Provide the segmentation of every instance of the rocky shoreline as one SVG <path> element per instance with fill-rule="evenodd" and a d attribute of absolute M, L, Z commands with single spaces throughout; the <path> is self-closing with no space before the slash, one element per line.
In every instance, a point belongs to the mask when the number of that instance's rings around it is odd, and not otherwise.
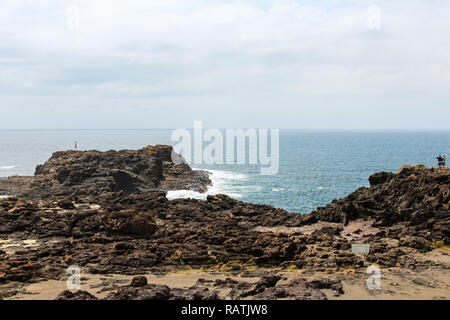
<path fill-rule="evenodd" d="M 61 281 L 67 278 L 66 269 L 77 264 L 87 275 L 128 275 L 136 278 L 114 286 L 105 282 L 106 299 L 328 299 L 323 291 L 330 290 L 341 296 L 344 290 L 338 276 L 350 271 L 361 276 L 369 265 L 375 264 L 382 268 L 397 268 L 418 272 L 431 269 L 444 272 L 450 269 L 450 262 L 447 250 L 450 240 L 450 171 L 408 166 L 402 167 L 396 174 L 384 172 L 371 175 L 369 188 L 360 188 L 351 194 L 309 214 L 301 215 L 270 206 L 245 203 L 223 195 L 208 196 L 206 200 L 180 199 L 168 201 L 166 191 L 184 189 L 204 192 L 211 183 L 207 172 L 191 170 L 186 164 L 174 164 L 171 159 L 172 148 L 168 146 L 150 146 L 139 150 L 107 151 L 71 151 L 57 152 L 43 165 L 37 167 L 35 176 L 0 179 L 0 194 L 15 195 L 0 200 L 0 297 L 14 299 L 27 285 L 49 281 Z M 146 282 L 145 274 L 168 274 L 182 270 L 196 270 L 215 274 L 256 278 L 253 283 L 235 279 L 199 279 L 195 285 L 182 289 Z M 97 299 L 96 292 L 64 292 L 51 298 L 66 299 Z M 351 245 L 355 243 L 370 243 L 370 252 L 366 255 L 352 252 Z M 322 274 L 322 279 L 305 279 L 308 274 Z M 283 279 L 282 272 L 292 272 L 297 277 Z M 442 252 L 442 259 L 431 259 L 431 253 Z M 450 286 L 446 281 L 442 286 Z"/>
<path fill-rule="evenodd" d="M 120 192 L 124 194 L 160 192 L 171 190 L 191 190 L 204 193 L 211 182 L 208 171 L 193 170 L 185 163 L 176 164 L 172 162 L 173 151 L 172 147 L 163 145 L 147 146 L 138 150 L 128 150 L 100 152 L 95 150 L 87 151 L 65 151 L 55 152 L 45 164 L 36 166 L 35 175 L 30 177 L 16 176 L 5 178 L 0 178 L 0 194 L 14 195 L 24 199 L 46 199 L 58 197 L 65 197 L 91 199 L 109 192 Z"/>

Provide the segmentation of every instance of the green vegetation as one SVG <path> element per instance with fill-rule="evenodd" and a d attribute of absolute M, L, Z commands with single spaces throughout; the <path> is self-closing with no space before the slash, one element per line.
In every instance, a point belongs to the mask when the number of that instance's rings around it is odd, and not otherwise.
<path fill-rule="evenodd" d="M 436 241 L 432 243 L 432 246 L 434 249 L 447 250 L 445 251 L 450 250 L 450 245 L 446 245 L 444 241 L 442 240 L 438 240 L 440 241 Z"/>
<path fill-rule="evenodd" d="M 297 270 L 298 270 L 298 267 L 295 265 L 291 265 L 287 267 L 286 270 L 290 271 Z"/>

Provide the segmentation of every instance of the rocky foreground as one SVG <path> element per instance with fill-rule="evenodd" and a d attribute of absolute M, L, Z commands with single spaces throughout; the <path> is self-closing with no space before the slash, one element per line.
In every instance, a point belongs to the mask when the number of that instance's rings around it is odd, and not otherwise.
<path fill-rule="evenodd" d="M 343 294 L 342 285 L 336 275 L 352 270 L 361 273 L 370 265 L 416 271 L 434 268 L 438 272 L 449 269 L 448 260 L 430 259 L 430 253 L 447 248 L 450 241 L 450 171 L 404 166 L 396 174 L 381 172 L 369 177 L 371 188 L 360 188 L 348 196 L 306 215 L 291 213 L 270 206 L 245 203 L 222 195 L 208 196 L 207 200 L 181 199 L 169 201 L 165 195 L 167 190 L 182 189 L 205 191 L 210 182 L 206 172 L 192 170 L 185 164 L 176 164 L 171 161 L 171 146 L 154 146 L 135 151 L 84 152 L 76 151 L 56 152 L 46 164 L 37 167 L 35 177 L 16 177 L 0 180 L 0 193 L 16 194 L 12 197 L 0 199 L 0 297 L 14 297 L 25 284 L 51 280 L 65 280 L 67 267 L 77 264 L 87 275 L 138 275 L 127 285 L 106 283 L 100 292 L 108 292 L 104 299 L 327 299 L 322 290 L 331 290 L 337 295 Z M 245 282 L 235 278 L 207 280 L 199 279 L 195 285 L 182 289 L 147 282 L 146 274 L 165 274 L 183 270 L 201 270 L 205 272 L 258 277 L 256 281 Z M 65 291 L 57 299 L 96 299 L 95 292 L 71 292 Z M 351 252 L 351 243 L 370 243 L 370 252 L 366 255 Z M 279 282 L 281 272 L 295 271 L 299 277 Z M 306 279 L 302 274 L 325 274 L 321 279 Z"/>

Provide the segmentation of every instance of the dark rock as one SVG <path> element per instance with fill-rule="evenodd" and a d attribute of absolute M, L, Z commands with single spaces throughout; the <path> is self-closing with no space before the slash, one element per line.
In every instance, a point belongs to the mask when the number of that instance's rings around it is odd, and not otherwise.
<path fill-rule="evenodd" d="M 82 291 L 80 290 L 74 293 L 68 290 L 66 290 L 57 296 L 56 300 L 97 300 L 99 299 L 86 291 Z"/>
<path fill-rule="evenodd" d="M 156 224 L 154 217 L 151 216 L 147 214 L 142 214 L 142 213 L 134 216 L 131 221 L 129 227 L 130 232 L 137 234 L 146 234 L 151 233 L 155 231 L 157 227 Z"/>
<path fill-rule="evenodd" d="M 257 282 L 257 286 L 265 288 L 274 287 L 281 278 L 281 276 L 279 275 L 273 274 L 271 275 L 264 276 Z"/>
<path fill-rule="evenodd" d="M 147 285 L 147 278 L 144 276 L 137 276 L 132 279 L 130 286 L 133 287 L 142 287 L 146 285 Z"/>
<path fill-rule="evenodd" d="M 435 239 L 446 241 L 447 236 L 443 230 L 448 230 L 447 226 L 450 221 L 450 170 L 439 171 L 421 167 L 403 166 L 397 174 L 382 172 L 375 174 L 370 177 L 371 188 L 360 188 L 345 198 L 334 201 L 325 207 L 319 208 L 310 214 L 320 221 L 336 222 L 346 224 L 350 221 L 369 218 L 377 220 L 374 226 L 389 227 L 404 223 L 403 229 L 408 234 L 416 234 L 418 228 L 425 232 L 420 232 L 422 237 L 430 243 Z M 419 245 L 419 250 L 426 250 L 426 246 Z"/>
<path fill-rule="evenodd" d="M 320 289 L 331 289 L 335 291 L 335 296 L 339 296 L 343 294 L 344 294 L 343 287 L 341 281 L 335 279 L 329 278 L 324 278 L 326 279 L 315 280 L 310 282 L 310 285 L 315 288 Z"/>
<path fill-rule="evenodd" d="M 192 170 L 188 165 L 184 164 L 177 165 L 171 161 L 170 155 L 173 150 L 171 146 L 156 145 L 137 150 L 128 150 L 101 152 L 96 150 L 86 151 L 63 151 L 55 152 L 45 164 L 37 166 L 34 177 L 13 177 L 0 180 L 0 189 L 1 193 L 20 195 L 21 198 L 36 199 L 45 199 L 57 196 L 68 196 L 90 198 L 110 192 L 121 192 L 128 194 L 145 191 L 149 192 L 158 190 L 162 191 L 184 189 L 204 192 L 211 183 L 208 172 Z M 63 200 L 62 209 L 74 209 L 67 200 Z"/>
<path fill-rule="evenodd" d="M 171 297 L 170 288 L 164 285 L 147 284 L 148 285 L 137 288 L 129 286 L 121 287 L 117 292 L 109 294 L 106 299 L 109 300 L 167 300 Z"/>
<path fill-rule="evenodd" d="M 130 250 L 135 249 L 133 245 L 129 243 L 125 242 L 121 242 L 114 244 L 114 249 L 119 251 L 126 250 Z"/>
<path fill-rule="evenodd" d="M 75 209 L 75 204 L 74 206 L 73 202 L 68 199 L 63 199 L 58 202 L 58 206 L 62 208 L 63 209 Z"/>
<path fill-rule="evenodd" d="M 312 286 L 309 282 L 304 279 L 296 279 L 285 285 L 277 285 L 277 286 L 265 289 L 262 293 L 261 292 L 253 297 L 257 299 L 268 300 L 275 300 L 281 298 L 291 300 L 327 300 L 326 295 L 322 292 L 316 288 Z"/>
<path fill-rule="evenodd" d="M 301 215 L 270 206 L 245 203 L 223 195 L 208 196 L 206 201 L 191 199 L 166 200 L 164 191 L 157 191 L 164 185 L 176 186 L 175 172 L 190 175 L 181 165 L 167 164 L 168 149 L 160 146 L 133 151 L 107 152 L 58 152 L 44 165 L 38 168 L 36 177 L 31 182 L 23 178 L 24 190 L 42 190 L 44 200 L 26 199 L 19 197 L 0 199 L 0 238 L 15 241 L 39 239 L 39 246 L 8 247 L 8 254 L 0 253 L 0 281 L 32 282 L 38 279 L 61 279 L 69 265 L 76 263 L 88 272 L 103 274 L 113 273 L 137 275 L 152 271 L 162 272 L 179 268 L 219 267 L 234 273 L 245 273 L 247 265 L 272 268 L 288 268 L 292 266 L 310 271 L 325 271 L 364 267 L 364 259 L 350 251 L 351 242 L 340 236 L 342 227 L 325 227 L 311 234 L 294 231 L 290 227 L 300 227 L 323 221 L 344 225 L 358 219 L 375 220 L 373 227 L 380 230 L 366 239 L 372 247 L 366 261 L 386 266 L 416 267 L 419 263 L 407 254 L 412 251 L 427 252 L 436 240 L 448 245 L 450 234 L 448 226 L 450 222 L 450 172 L 406 167 L 383 183 L 375 184 L 368 188 L 361 188 L 349 195 L 309 214 Z M 204 291 L 200 284 L 185 294 L 147 285 L 125 289 L 116 298 L 182 299 L 196 295 L 202 299 L 215 298 L 215 293 Z M 278 276 L 270 276 L 255 284 L 225 282 L 217 285 L 231 289 L 234 298 L 242 294 L 252 297 L 273 289 L 272 297 L 290 297 L 290 288 L 272 285 Z M 127 172 L 133 184 L 121 179 L 119 171 Z M 192 188 L 199 177 L 194 174 L 189 182 Z M 395 240 L 396 246 L 385 244 L 391 240 Z M 168 171 L 174 177 L 171 181 L 167 176 Z M 111 191 L 121 184 L 120 191 Z M 60 187 L 62 194 L 57 194 Z"/>
<path fill-rule="evenodd" d="M 264 291 L 267 288 L 274 287 L 281 278 L 281 276 L 277 275 L 267 275 L 269 276 L 264 276 L 258 280 L 258 281 L 254 287 L 250 290 L 244 292 L 240 294 L 240 297 L 244 297 L 253 296 Z"/>
<path fill-rule="evenodd" d="M 342 227 L 325 226 L 320 229 L 313 232 L 312 235 L 316 236 L 319 235 L 323 235 L 330 236 L 330 238 L 333 238 L 335 236 L 340 235 L 340 234 L 343 229 Z"/>
<path fill-rule="evenodd" d="M 400 239 L 400 243 L 401 245 L 417 249 L 421 252 L 427 252 L 433 249 L 430 243 L 426 240 L 424 238 L 411 236 L 407 236 L 405 237 Z"/>
<path fill-rule="evenodd" d="M 386 183 L 387 182 L 391 180 L 394 176 L 395 175 L 391 172 L 379 172 L 370 176 L 369 179 L 370 185 L 373 186 Z"/>

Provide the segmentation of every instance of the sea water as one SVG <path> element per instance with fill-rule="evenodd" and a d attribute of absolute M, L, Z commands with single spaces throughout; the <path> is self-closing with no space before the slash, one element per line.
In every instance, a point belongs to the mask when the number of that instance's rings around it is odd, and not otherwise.
<path fill-rule="evenodd" d="M 319 206 L 323 206 L 337 198 L 343 197 L 362 186 L 368 186 L 368 177 L 375 172 L 384 171 L 396 172 L 403 164 L 437 166 L 436 156 L 443 153 L 450 154 L 450 131 L 435 132 L 375 131 L 318 131 L 280 130 L 279 147 L 279 171 L 276 175 L 262 176 L 258 167 L 253 165 L 195 165 L 194 167 L 210 170 L 213 184 L 205 194 L 182 190 L 170 191 L 167 196 L 171 199 L 183 197 L 205 198 L 207 194 L 223 193 L 240 200 L 260 204 L 268 204 L 294 212 L 303 213 L 310 212 Z M 96 149 L 101 151 L 127 149 L 137 149 L 147 145 L 162 144 L 177 144 L 170 139 L 173 130 L 0 130 L 0 176 L 21 175 L 32 175 L 37 165 L 45 162 L 55 151 L 73 149 L 76 140 L 80 150 Z"/>

